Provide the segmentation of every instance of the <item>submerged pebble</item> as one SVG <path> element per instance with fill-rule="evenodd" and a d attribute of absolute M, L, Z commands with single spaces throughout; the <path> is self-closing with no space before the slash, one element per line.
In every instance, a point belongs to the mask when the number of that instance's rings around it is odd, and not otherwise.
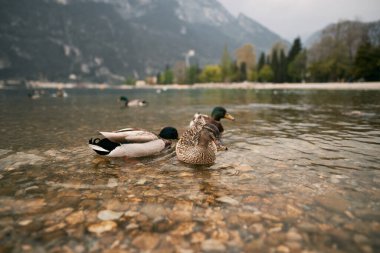
<path fill-rule="evenodd" d="M 123 214 L 123 212 L 115 212 L 111 210 L 103 210 L 99 212 L 97 217 L 101 220 L 105 221 L 112 220 L 116 220 L 120 218 Z"/>
<path fill-rule="evenodd" d="M 115 229 L 117 226 L 117 224 L 113 221 L 104 221 L 97 223 L 93 224 L 88 227 L 88 231 L 99 235 L 105 232 L 111 231 Z"/>

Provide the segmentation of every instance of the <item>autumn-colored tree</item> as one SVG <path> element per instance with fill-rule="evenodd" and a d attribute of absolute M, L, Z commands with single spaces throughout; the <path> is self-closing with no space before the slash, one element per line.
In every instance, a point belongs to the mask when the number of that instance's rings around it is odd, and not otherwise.
<path fill-rule="evenodd" d="M 174 81 L 176 83 L 181 84 L 185 83 L 186 77 L 186 62 L 184 61 L 180 61 L 176 62 L 173 69 Z"/>
<path fill-rule="evenodd" d="M 235 53 L 236 58 L 236 62 L 241 74 L 240 77 L 240 81 L 248 80 L 247 79 L 251 72 L 255 70 L 256 64 L 256 55 L 254 46 L 250 44 L 246 44 L 239 48 L 237 49 Z M 245 70 L 241 70 L 243 65 L 244 65 Z"/>

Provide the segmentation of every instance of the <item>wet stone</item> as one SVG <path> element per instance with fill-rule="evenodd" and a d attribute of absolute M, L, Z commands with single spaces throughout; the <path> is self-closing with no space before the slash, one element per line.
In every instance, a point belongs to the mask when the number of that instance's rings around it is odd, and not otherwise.
<path fill-rule="evenodd" d="M 90 225 L 88 228 L 88 231 L 95 233 L 99 235 L 105 232 L 111 231 L 115 229 L 117 226 L 117 224 L 113 221 L 102 221 L 102 222 Z"/>
<path fill-rule="evenodd" d="M 239 218 L 240 219 L 244 221 L 244 223 L 249 224 L 259 222 L 261 219 L 262 218 L 258 215 L 254 213 L 248 212 L 239 212 L 237 215 Z"/>
<path fill-rule="evenodd" d="M 277 217 L 273 215 L 269 214 L 262 214 L 261 217 L 267 220 L 278 222 L 281 220 Z"/>
<path fill-rule="evenodd" d="M 258 203 L 261 199 L 260 197 L 256 196 L 249 196 L 245 198 L 244 198 L 242 202 L 247 204 L 252 203 Z"/>
<path fill-rule="evenodd" d="M 149 251 L 153 250 L 156 247 L 159 242 L 159 237 L 156 235 L 148 233 L 145 233 L 141 235 L 132 240 L 132 245 L 141 250 L 145 251 Z"/>
<path fill-rule="evenodd" d="M 172 229 L 172 228 L 174 224 L 172 221 L 166 218 L 164 218 L 158 217 L 160 218 L 156 218 L 153 222 L 153 224 L 152 228 L 153 232 L 156 232 L 161 233 L 166 232 Z"/>
<path fill-rule="evenodd" d="M 253 170 L 252 166 L 246 164 L 242 164 L 235 167 L 236 170 L 244 172 L 251 171 Z"/>
<path fill-rule="evenodd" d="M 107 186 L 109 188 L 114 188 L 118 186 L 118 180 L 114 178 L 110 178 L 108 181 Z"/>
<path fill-rule="evenodd" d="M 301 230 L 305 232 L 314 233 L 318 232 L 319 230 L 317 226 L 310 223 L 302 222 L 304 223 L 300 223 L 297 227 Z"/>
<path fill-rule="evenodd" d="M 24 165 L 34 165 L 40 163 L 45 160 L 45 158 L 34 154 L 30 154 L 22 152 L 18 152 L 14 154 L 12 154 L 2 159 L 0 159 L 0 168 L 4 168 L 7 171 L 11 171 L 19 168 Z"/>
<path fill-rule="evenodd" d="M 115 220 L 119 219 L 123 214 L 123 212 L 115 212 L 111 210 L 103 210 L 99 212 L 97 216 L 99 219 L 104 221 Z"/>
<path fill-rule="evenodd" d="M 238 205 L 239 203 L 240 202 L 228 196 L 223 196 L 221 197 L 220 197 L 216 199 L 217 201 L 231 205 Z"/>
<path fill-rule="evenodd" d="M 124 214 L 125 217 L 134 217 L 139 215 L 139 212 L 128 210 L 130 211 L 126 211 Z"/>
<path fill-rule="evenodd" d="M 222 229 L 217 229 L 213 231 L 211 235 L 211 238 L 216 240 L 223 241 L 223 242 L 228 241 L 229 237 L 229 235 L 227 231 L 228 230 Z"/>
<path fill-rule="evenodd" d="M 196 232 L 192 234 L 191 237 L 191 242 L 194 243 L 199 243 L 203 242 L 206 238 L 205 234 L 200 232 Z"/>
<path fill-rule="evenodd" d="M 21 226 L 27 226 L 33 222 L 32 220 L 22 220 L 17 223 Z"/>
<path fill-rule="evenodd" d="M 291 229 L 293 230 L 288 231 L 287 235 L 286 233 L 286 238 L 290 241 L 300 241 L 302 240 L 302 236 L 295 230 Z"/>
<path fill-rule="evenodd" d="M 193 232 L 194 226 L 195 228 L 196 223 L 192 222 L 185 222 L 180 224 L 179 224 L 177 228 L 173 231 L 172 230 L 172 234 L 176 235 L 180 235 L 182 236 L 187 235 Z"/>
<path fill-rule="evenodd" d="M 201 245 L 201 248 L 203 252 L 225 252 L 226 250 L 226 248 L 221 241 L 217 240 L 210 239 L 203 241 Z"/>
<path fill-rule="evenodd" d="M 330 193 L 328 194 L 316 197 L 316 201 L 322 206 L 327 209 L 340 213 L 344 213 L 348 208 L 348 202 L 344 199 L 338 195 L 333 193 Z"/>
<path fill-rule="evenodd" d="M 192 219 L 192 212 L 188 211 L 173 211 L 168 214 L 168 216 L 169 218 L 174 221 L 191 221 Z"/>
<path fill-rule="evenodd" d="M 11 152 L 11 150 L 4 149 L 0 149 L 0 156 L 2 156 L 7 154 Z"/>
<path fill-rule="evenodd" d="M 277 253 L 290 253 L 290 250 L 287 246 L 281 245 L 277 247 L 276 250 Z"/>
<path fill-rule="evenodd" d="M 145 205 L 141 210 L 141 212 L 150 218 L 154 218 L 153 219 L 160 216 L 164 216 L 166 214 L 166 210 L 161 206 L 160 205 L 156 205 L 148 204 L 149 205 Z"/>
<path fill-rule="evenodd" d="M 76 212 L 75 212 L 66 217 L 66 219 L 65 219 L 68 224 L 73 225 L 84 222 L 85 218 L 84 213 L 83 211 L 78 211 Z"/>
<path fill-rule="evenodd" d="M 353 241 L 354 239 L 355 243 L 360 244 L 365 244 L 369 243 L 369 241 L 368 237 L 364 236 L 366 235 L 359 234 L 355 234 L 353 238 Z"/>
<path fill-rule="evenodd" d="M 250 233 L 257 235 L 264 233 L 264 228 L 263 224 L 259 223 L 257 223 L 252 225 L 248 228 L 248 229 Z"/>
<path fill-rule="evenodd" d="M 140 228 L 138 227 L 140 226 L 135 223 L 131 223 L 127 225 L 126 228 L 127 231 L 134 230 Z"/>
<path fill-rule="evenodd" d="M 287 213 L 289 217 L 297 217 L 301 215 L 302 214 L 302 210 L 301 210 L 298 208 L 289 204 L 286 207 Z"/>
<path fill-rule="evenodd" d="M 145 179 L 142 179 L 138 180 L 135 184 L 135 185 L 140 186 L 145 185 L 148 181 Z"/>
<path fill-rule="evenodd" d="M 44 232 L 48 233 L 56 231 L 62 229 L 67 225 L 63 223 L 58 223 L 60 224 L 56 224 L 45 229 L 44 228 Z"/>
<path fill-rule="evenodd" d="M 63 208 L 56 210 L 55 211 L 50 213 L 44 216 L 45 220 L 62 220 L 73 211 L 73 208 L 69 207 L 67 208 Z"/>

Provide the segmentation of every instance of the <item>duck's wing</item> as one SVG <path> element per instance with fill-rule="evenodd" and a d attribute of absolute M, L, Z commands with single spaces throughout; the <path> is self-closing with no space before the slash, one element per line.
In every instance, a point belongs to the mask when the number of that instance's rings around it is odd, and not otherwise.
<path fill-rule="evenodd" d="M 159 139 L 158 138 L 158 136 L 153 133 L 150 132 L 142 129 L 130 128 L 126 128 L 117 131 L 109 132 L 100 132 L 104 137 L 114 142 L 121 143 L 143 143 L 151 141 Z"/>
<path fill-rule="evenodd" d="M 134 107 L 135 106 L 143 106 L 147 105 L 147 102 L 144 100 L 138 99 L 134 99 L 128 102 L 128 106 Z"/>
<path fill-rule="evenodd" d="M 164 140 L 160 139 L 157 139 L 152 141 L 141 143 L 135 143 L 121 144 L 119 148 L 116 149 L 108 155 L 110 156 L 117 157 L 115 156 L 121 157 L 119 156 L 128 157 L 143 157 L 150 156 L 156 154 L 160 152 L 166 148 L 166 144 Z"/>

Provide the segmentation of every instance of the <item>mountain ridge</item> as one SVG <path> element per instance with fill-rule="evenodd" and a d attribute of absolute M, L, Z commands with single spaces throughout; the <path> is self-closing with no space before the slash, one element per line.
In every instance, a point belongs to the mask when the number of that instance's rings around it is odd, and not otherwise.
<path fill-rule="evenodd" d="M 9 79 L 13 78 L 38 80 L 61 81 L 70 80 L 100 82 L 123 82 L 129 75 L 139 78 L 149 75 L 154 75 L 168 64 L 173 66 L 176 61 L 184 60 L 184 54 L 192 49 L 197 53 L 192 60 L 200 65 L 218 63 L 225 45 L 232 51 L 246 43 L 255 45 L 257 52 L 269 50 L 273 44 L 282 38 L 255 21 L 245 16 L 234 17 L 216 0 L 195 0 L 190 2 L 183 0 L 38 0 L 3 0 L 0 9 L 0 79 Z"/>

